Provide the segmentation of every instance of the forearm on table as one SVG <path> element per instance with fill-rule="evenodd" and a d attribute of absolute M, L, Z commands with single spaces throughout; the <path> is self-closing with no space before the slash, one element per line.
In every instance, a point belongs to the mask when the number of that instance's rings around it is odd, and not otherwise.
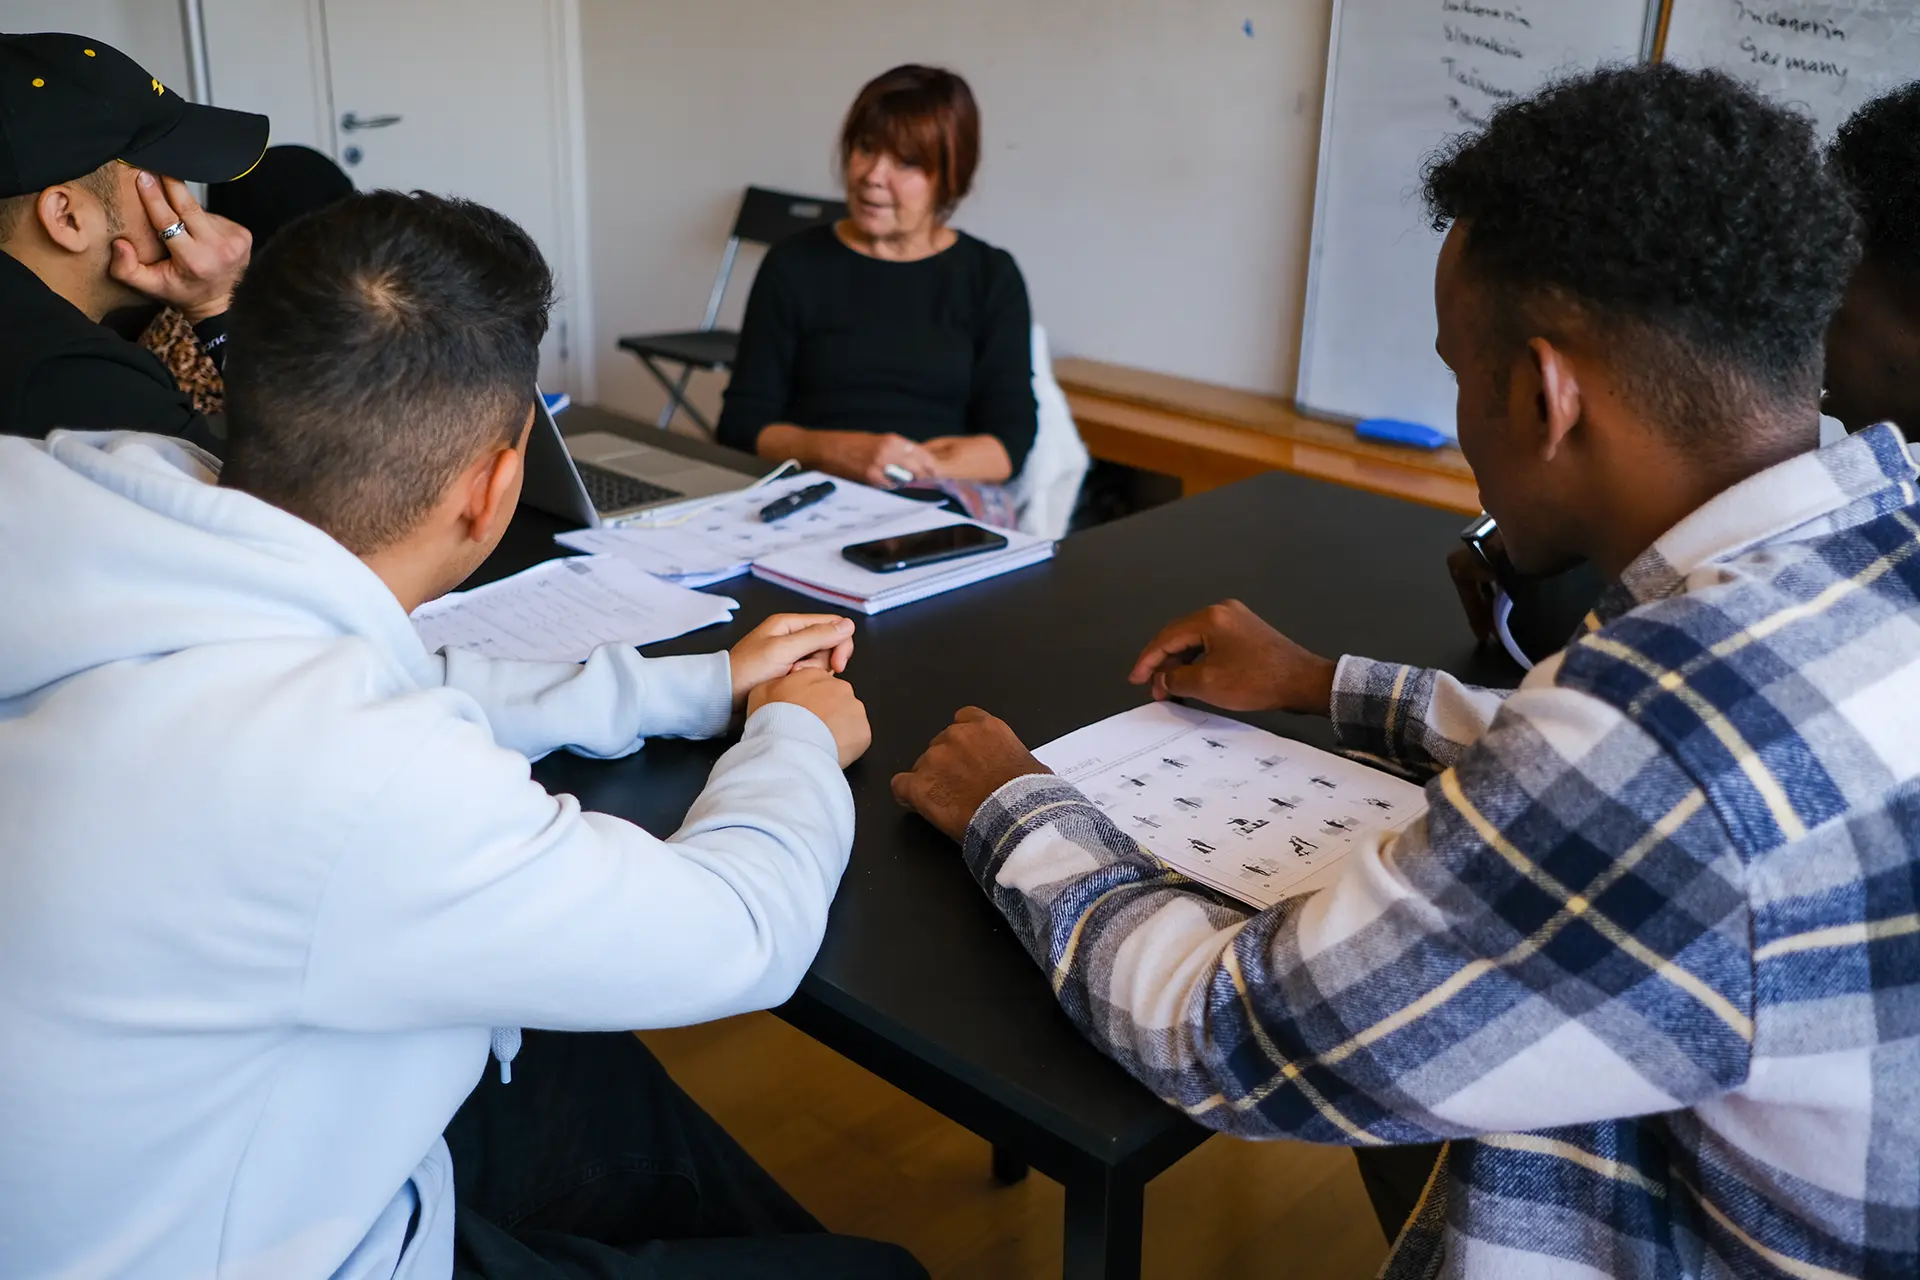
<path fill-rule="evenodd" d="M 1013 468 L 1010 455 L 1005 445 L 998 437 L 988 434 L 946 437 L 927 442 L 928 449 L 940 460 L 942 478 L 1003 485 L 1013 477 Z"/>
<path fill-rule="evenodd" d="M 1441 1136 L 1429 1115 L 1396 1115 L 1373 1104 L 1346 1074 L 1314 1062 L 1313 1028 L 1296 1025 L 1289 1005 L 1314 987 L 1296 938 L 1303 898 L 1258 914 L 1224 901 L 1161 863 L 1115 826 L 1075 788 L 1055 778 L 1035 776 L 1011 783 L 990 799 L 973 821 L 964 845 L 971 870 L 1046 974 L 1066 1014 L 1086 1036 L 1146 1086 L 1208 1127 L 1246 1138 L 1286 1137 L 1358 1145 L 1426 1140 Z M 1287 1088 L 1294 1064 L 1313 1066 L 1312 1078 Z M 1303 999 L 1302 1004 L 1334 1026 L 1339 1012 Z"/>
<path fill-rule="evenodd" d="M 1483 735 L 1509 694 L 1505 691 L 1468 685 L 1443 672 L 1349 655 L 1339 659 L 1329 711 L 1337 745 L 1342 751 L 1425 779 L 1454 765 L 1464 750 Z"/>
<path fill-rule="evenodd" d="M 796 426 L 791 422 L 767 422 L 753 439 L 753 449 L 764 459 L 799 459 L 813 433 L 802 426 Z"/>
<path fill-rule="evenodd" d="M 455 720 L 406 755 L 401 775 L 381 794 L 402 796 L 409 812 L 435 815 L 415 830 L 403 858 L 392 855 L 392 841 L 367 834 L 390 829 L 393 810 L 374 803 L 345 831 L 314 926 L 299 1015 L 315 1025 L 359 1030 L 504 1025 L 585 1031 L 686 1025 L 777 1005 L 789 998 L 816 954 L 853 839 L 854 807 L 830 730 L 802 707 L 772 703 L 750 718 L 741 741 L 721 757 L 680 829 L 664 841 L 619 818 L 581 810 L 573 796 L 552 796 L 527 777 L 527 766 L 496 747 L 483 726 Z"/>
<path fill-rule="evenodd" d="M 755 438 L 754 449 L 758 456 L 775 461 L 793 460 L 809 467 L 814 465 L 811 430 L 791 423 L 775 422 L 762 427 Z"/>
<path fill-rule="evenodd" d="M 1741 863 L 1695 783 L 1614 710 L 1587 696 L 1548 687 L 1525 690 L 1429 792 L 1429 813 L 1399 832 L 1361 839 L 1328 887 L 1257 913 L 1224 902 L 1156 861 L 1069 783 L 1040 775 L 1009 782 L 980 807 L 965 836 L 968 866 L 1046 974 L 1065 1012 L 1088 1037 L 1148 1087 L 1208 1127 L 1243 1136 L 1368 1145 L 1528 1131 L 1675 1109 L 1737 1086 L 1751 1066 L 1753 994 Z M 1664 886 L 1718 887 L 1698 913 L 1640 928 L 1606 914 L 1626 901 L 1609 891 L 1630 866 L 1654 894 Z M 1566 979 L 1556 955 L 1575 946 L 1588 969 L 1644 967 L 1635 1002 L 1653 1016 L 1620 1019 Z M 1548 801 L 1639 770 L 1599 827 L 1538 821 Z"/>
<path fill-rule="evenodd" d="M 577 754 L 605 758 L 631 754 L 649 737 L 714 737 L 724 732 L 732 714 L 731 665 L 727 652 L 651 659 L 643 658 L 631 646 L 605 645 L 595 650 L 584 663 L 536 662 L 493 658 L 454 648 L 436 656 L 444 684 L 473 698 L 485 713 L 496 741 L 533 759 L 565 746 Z"/>

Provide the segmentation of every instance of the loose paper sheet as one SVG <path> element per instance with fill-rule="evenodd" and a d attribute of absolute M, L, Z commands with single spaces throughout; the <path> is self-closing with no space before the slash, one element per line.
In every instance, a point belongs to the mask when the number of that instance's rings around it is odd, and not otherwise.
<path fill-rule="evenodd" d="M 701 593 L 660 580 L 636 565 L 614 557 L 592 556 L 551 560 L 504 580 L 425 604 L 411 616 L 428 649 L 461 648 L 500 658 L 581 662 L 604 643 L 650 644 L 729 620 L 737 604 L 728 598 Z"/>
<path fill-rule="evenodd" d="M 1423 789 L 1383 772 L 1233 720 L 1169 703 L 1154 703 L 1131 710 L 1055 740 L 1034 752 L 1041 762 L 1078 787 L 1120 827 L 1161 860 L 1195 880 L 1263 910 L 1290 896 L 1325 886 L 1339 873 L 1341 861 L 1365 838 L 1404 827 L 1426 811 Z"/>
<path fill-rule="evenodd" d="M 744 572 L 752 562 L 803 546 L 829 543 L 836 548 L 874 536 L 896 523 L 923 517 L 929 505 L 850 481 L 836 480 L 834 494 L 773 524 L 760 521 L 758 512 L 774 501 L 829 478 L 817 473 L 805 473 L 705 506 L 690 521 L 652 529 L 643 523 L 557 534 L 558 542 L 576 550 L 621 556 L 659 576 L 685 581 L 713 582 Z"/>

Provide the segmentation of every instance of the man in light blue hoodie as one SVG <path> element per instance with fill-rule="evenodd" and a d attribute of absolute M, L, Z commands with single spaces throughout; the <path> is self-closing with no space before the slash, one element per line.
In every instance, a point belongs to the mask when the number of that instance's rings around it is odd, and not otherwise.
<path fill-rule="evenodd" d="M 851 846 L 854 812 L 842 770 L 869 742 L 865 711 L 842 680 L 852 625 L 821 615 L 775 618 L 725 654 L 649 661 L 610 645 L 577 666 L 426 653 L 407 614 L 462 581 L 496 543 L 514 509 L 552 281 L 535 247 L 512 222 L 465 202 L 385 192 L 359 196 L 287 228 L 253 265 L 232 306 L 229 462 L 217 485 L 208 457 L 182 441 L 122 432 L 0 440 L 0 1274 L 30 1276 L 488 1277 L 923 1274 L 902 1250 L 828 1235 L 675 1087 L 630 1035 L 568 1035 L 690 1023 L 781 1003 L 811 962 Z M 533 783 L 527 760 L 560 747 L 609 758 L 638 750 L 645 736 L 716 736 L 742 711 L 746 725 L 678 832 L 665 841 Z M 532 1031 L 508 1083 L 481 1078 L 492 1043 L 505 1070 L 523 1026 Z"/>

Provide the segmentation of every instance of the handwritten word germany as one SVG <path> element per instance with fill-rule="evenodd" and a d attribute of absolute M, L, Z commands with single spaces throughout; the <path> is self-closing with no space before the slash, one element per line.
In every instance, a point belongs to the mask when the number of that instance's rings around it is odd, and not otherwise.
<path fill-rule="evenodd" d="M 1850 68 L 1832 61 L 1788 55 L 1760 47 L 1751 37 L 1742 37 L 1738 44 L 1739 50 L 1748 54 L 1752 64 L 1781 68 L 1787 71 L 1796 71 L 1818 76 L 1832 77 L 1844 82 L 1850 76 Z"/>

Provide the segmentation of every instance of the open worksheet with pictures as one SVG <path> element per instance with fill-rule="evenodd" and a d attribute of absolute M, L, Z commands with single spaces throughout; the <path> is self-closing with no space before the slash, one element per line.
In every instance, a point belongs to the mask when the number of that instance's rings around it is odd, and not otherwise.
<path fill-rule="evenodd" d="M 1342 861 L 1366 836 L 1407 826 L 1426 810 L 1423 789 L 1381 771 L 1239 722 L 1170 703 L 1154 703 L 1117 715 L 1055 740 L 1034 752 L 1054 772 L 1079 787 L 1112 820 L 1158 858 L 1193 879 L 1260 909 L 1325 885 L 1339 874 Z"/>

